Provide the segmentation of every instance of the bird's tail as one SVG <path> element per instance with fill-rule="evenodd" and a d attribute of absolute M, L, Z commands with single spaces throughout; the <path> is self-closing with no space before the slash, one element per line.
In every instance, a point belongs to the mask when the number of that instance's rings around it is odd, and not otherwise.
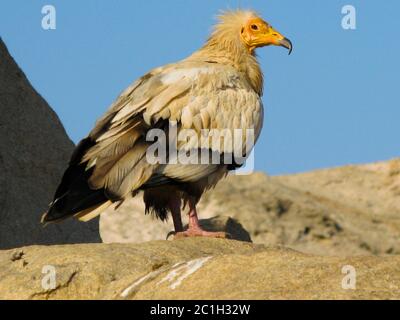
<path fill-rule="evenodd" d="M 64 174 L 61 182 L 56 191 L 53 202 L 50 205 L 48 211 L 43 214 L 40 222 L 45 225 L 54 222 L 58 222 L 67 218 L 74 216 L 82 221 L 89 221 L 98 215 L 113 203 L 106 197 L 103 189 L 94 190 L 89 187 L 88 180 L 91 174 L 91 170 L 86 170 L 86 163 L 81 163 L 82 156 L 94 143 L 88 138 L 81 141 L 74 151 L 68 168 Z"/>

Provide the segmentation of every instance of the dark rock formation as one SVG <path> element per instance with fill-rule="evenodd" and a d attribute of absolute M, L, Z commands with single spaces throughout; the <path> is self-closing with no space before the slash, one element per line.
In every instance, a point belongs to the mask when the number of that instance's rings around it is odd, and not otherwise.
<path fill-rule="evenodd" d="M 11 56 L 0 38 L 0 249 L 36 244 L 54 244 L 88 242 L 99 242 L 98 220 L 85 224 L 71 220 L 59 225 L 53 225 L 43 228 L 40 224 L 40 216 L 46 209 L 48 204 L 52 199 L 53 194 L 74 147 L 57 116 L 42 97 L 36 92 Z"/>

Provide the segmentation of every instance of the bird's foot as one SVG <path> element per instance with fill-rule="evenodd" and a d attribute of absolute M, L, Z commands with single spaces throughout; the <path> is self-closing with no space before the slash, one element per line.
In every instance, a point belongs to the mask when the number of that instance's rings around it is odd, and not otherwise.
<path fill-rule="evenodd" d="M 198 228 L 192 228 L 184 231 L 174 233 L 174 240 L 177 239 L 185 238 L 190 237 L 201 237 L 220 238 L 229 238 L 228 234 L 224 232 L 214 232 L 206 231 L 202 229 Z"/>
<path fill-rule="evenodd" d="M 190 237 L 198 237 L 221 238 L 231 238 L 229 234 L 224 232 L 216 232 L 206 231 L 202 229 L 199 222 L 195 205 L 195 203 L 193 200 L 189 200 L 189 205 L 190 209 L 189 214 L 188 228 L 184 231 L 183 230 L 180 214 L 180 211 L 178 215 L 178 209 L 180 209 L 180 201 L 179 205 L 173 206 L 171 211 L 173 216 L 174 222 L 175 231 L 168 233 L 167 238 L 168 239 L 170 235 L 174 235 L 174 239 L 178 239 Z"/>

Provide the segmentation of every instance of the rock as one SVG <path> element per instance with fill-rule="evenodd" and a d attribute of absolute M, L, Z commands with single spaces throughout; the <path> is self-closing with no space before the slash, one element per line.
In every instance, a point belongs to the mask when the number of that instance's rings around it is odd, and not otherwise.
<path fill-rule="evenodd" d="M 117 210 L 112 209 L 107 211 L 100 220 L 100 227 L 103 243 L 123 243 L 142 242 L 152 240 L 165 240 L 174 230 L 172 221 L 162 222 L 149 215 L 144 215 L 144 204 L 139 198 L 124 202 Z M 206 231 L 219 231 L 226 232 L 230 237 L 230 239 L 251 242 L 251 235 L 245 230 L 241 224 L 234 219 L 226 216 L 216 216 L 214 217 L 200 220 L 200 224 Z M 183 228 L 187 228 L 186 224 Z"/>
<path fill-rule="evenodd" d="M 42 213 L 47 209 L 74 147 L 67 135 L 57 116 L 40 95 L 34 90 L 24 74 L 19 68 L 8 52 L 6 46 L 0 39 L 0 178 L 0 248 L 9 248 L 33 244 L 53 244 L 87 242 L 99 242 L 98 220 L 85 225 L 71 220 L 59 225 L 50 226 L 44 229 L 39 222 Z"/>
<path fill-rule="evenodd" d="M 199 206 L 199 214 L 202 219 L 217 216 L 229 216 L 242 225 L 249 233 L 253 242 L 271 245 L 283 245 L 302 252 L 320 255 L 400 254 L 400 222 L 398 218 L 400 214 L 400 159 L 375 164 L 343 167 L 287 176 L 271 177 L 258 173 L 247 176 L 231 176 L 219 183 L 215 189 L 205 194 Z M 120 212 L 108 211 L 101 217 L 101 236 L 105 242 L 140 242 L 155 239 L 165 239 L 165 235 L 174 227 L 152 220 L 143 214 L 144 210 L 142 200 L 139 196 L 124 205 Z"/>
<path fill-rule="evenodd" d="M 400 256 L 327 257 L 310 255 L 279 247 L 269 247 L 231 240 L 202 238 L 192 238 L 173 241 L 153 241 L 140 244 L 93 244 L 50 246 L 34 246 L 0 252 L 0 299 L 199 299 L 400 299 Z M 50 274 L 48 270 L 55 270 L 55 287 L 48 287 L 48 278 Z"/>
<path fill-rule="evenodd" d="M 143 242 L 153 240 L 165 240 L 168 233 L 174 229 L 172 219 L 168 219 L 165 223 L 157 220 L 151 215 L 144 215 L 145 209 L 142 199 L 142 193 L 134 198 L 125 202 L 116 210 L 110 208 L 103 213 L 100 218 L 100 232 L 103 243 L 120 243 Z"/>

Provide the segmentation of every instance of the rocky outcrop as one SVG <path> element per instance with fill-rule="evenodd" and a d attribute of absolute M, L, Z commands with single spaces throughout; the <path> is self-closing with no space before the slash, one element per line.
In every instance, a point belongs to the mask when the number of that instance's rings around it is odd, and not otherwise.
<path fill-rule="evenodd" d="M 108 210 L 101 218 L 101 238 L 109 244 L 89 244 L 99 242 L 98 219 L 86 224 L 71 219 L 43 229 L 39 223 L 41 214 L 46 210 L 73 148 L 57 116 L 33 88 L 10 56 L 4 44 L 0 42 L 0 249 L 16 248 L 0 251 L 0 299 L 400 299 L 400 219 L 400 159 L 363 166 L 350 166 L 288 176 L 272 177 L 259 173 L 248 176 L 232 176 L 205 195 L 200 204 L 201 223 L 205 229 L 228 232 L 234 240 L 200 238 L 165 241 L 166 236 L 173 228 L 171 222 L 164 224 L 145 214 L 140 196 L 123 204 L 118 211 Z M 42 246 L 38 244 L 61 244 L 65 245 Z"/>
<path fill-rule="evenodd" d="M 400 299 L 400 256 L 378 257 L 325 257 L 303 254 L 292 250 L 279 247 L 269 247 L 231 240 L 216 239 L 193 238 L 171 241 L 155 241 L 139 244 L 100 244 L 49 246 L 34 246 L 0 252 L 0 299 L 180 299 L 379 299 Z"/>
<path fill-rule="evenodd" d="M 219 184 L 210 192 L 206 193 L 200 204 L 199 212 L 201 218 L 209 218 L 215 216 L 228 216 L 234 219 L 246 229 L 254 242 L 269 245 L 283 245 L 302 252 L 323 255 L 400 254 L 400 159 L 375 164 L 343 167 L 287 176 L 271 177 L 258 173 L 248 176 L 231 176 Z M 164 224 L 159 221 L 152 221 L 151 217 L 145 215 L 142 200 L 140 196 L 124 204 L 118 211 L 110 210 L 103 215 L 100 222 L 102 239 L 106 242 L 139 242 L 165 238 L 168 231 L 173 230 L 172 223 Z"/>
<path fill-rule="evenodd" d="M 0 38 L 0 189 L 0 249 L 9 248 L 33 244 L 53 244 L 87 242 L 99 242 L 98 220 L 85 225 L 71 220 L 59 225 L 50 226 L 43 229 L 39 222 L 41 214 L 46 210 L 73 149 L 73 144 L 67 136 L 64 129 L 57 116 L 42 97 L 34 90 L 24 74 L 19 68 L 8 52 L 6 47 Z"/>

